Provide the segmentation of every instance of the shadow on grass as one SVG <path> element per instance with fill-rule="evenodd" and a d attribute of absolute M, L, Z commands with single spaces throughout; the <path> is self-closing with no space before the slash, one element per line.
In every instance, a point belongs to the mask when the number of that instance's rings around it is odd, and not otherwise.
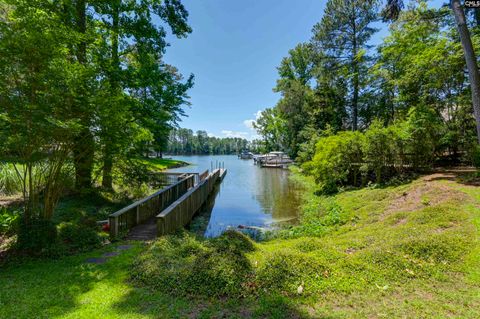
<path fill-rule="evenodd" d="M 103 264 L 93 264 L 85 262 L 88 257 L 100 256 L 103 252 L 115 250 L 113 246 L 98 251 L 71 257 L 66 257 L 56 260 L 47 259 L 41 260 L 24 260 L 20 262 L 12 262 L 0 268 L 0 318 L 50 318 L 67 315 L 71 312 L 80 310 L 85 304 L 79 301 L 83 295 L 92 291 L 99 282 L 116 284 L 122 276 L 123 271 L 130 265 L 134 252 L 125 253 L 122 257 L 116 257 Z"/>
<path fill-rule="evenodd" d="M 115 313 L 123 314 L 127 317 L 134 313 L 144 316 L 154 318 L 268 318 L 279 319 L 283 318 L 302 319 L 319 318 L 311 316 L 305 311 L 300 311 L 292 298 L 280 295 L 263 295 L 253 298 L 224 298 L 220 297 L 212 298 L 202 298 L 194 296 L 186 297 L 173 297 L 162 291 L 154 291 L 141 288 L 135 288 L 123 297 L 121 301 L 114 305 Z"/>
<path fill-rule="evenodd" d="M 456 182 L 468 186 L 480 186 L 480 171 L 472 167 L 455 167 L 453 168 L 441 168 L 434 171 L 425 179 L 428 181 L 449 181 Z"/>
<path fill-rule="evenodd" d="M 113 199 L 111 193 L 105 193 L 98 190 L 95 190 L 88 194 L 82 195 L 77 194 L 73 195 L 65 196 L 61 199 L 55 211 L 53 219 L 55 223 L 77 220 L 83 217 L 91 217 L 98 219 L 107 218 L 108 215 L 122 208 L 131 203 L 131 201 L 126 198 Z"/>

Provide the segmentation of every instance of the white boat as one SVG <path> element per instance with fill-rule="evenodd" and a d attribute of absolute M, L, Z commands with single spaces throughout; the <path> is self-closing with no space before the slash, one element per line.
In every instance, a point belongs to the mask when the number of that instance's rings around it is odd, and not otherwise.
<path fill-rule="evenodd" d="M 259 165 L 263 167 L 284 168 L 286 168 L 288 165 L 293 164 L 293 160 L 289 159 L 291 158 L 283 152 L 278 151 L 274 151 L 264 155 L 255 156 L 254 158 L 254 162 Z"/>
<path fill-rule="evenodd" d="M 250 159 L 254 158 L 254 154 L 253 153 L 244 151 L 245 152 L 243 152 L 237 156 L 239 157 L 237 158 L 244 159 Z"/>

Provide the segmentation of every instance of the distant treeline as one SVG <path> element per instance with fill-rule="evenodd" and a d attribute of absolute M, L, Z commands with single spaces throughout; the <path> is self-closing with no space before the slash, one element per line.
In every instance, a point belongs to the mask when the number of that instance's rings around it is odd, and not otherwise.
<path fill-rule="evenodd" d="M 199 155 L 216 155 L 237 154 L 244 150 L 256 151 L 258 148 L 257 142 L 251 142 L 243 138 L 233 137 L 220 138 L 208 136 L 208 132 L 200 130 L 194 133 L 191 129 L 180 128 L 172 130 L 170 133 L 167 149 L 167 154 L 180 155 L 190 155 L 194 154 Z"/>

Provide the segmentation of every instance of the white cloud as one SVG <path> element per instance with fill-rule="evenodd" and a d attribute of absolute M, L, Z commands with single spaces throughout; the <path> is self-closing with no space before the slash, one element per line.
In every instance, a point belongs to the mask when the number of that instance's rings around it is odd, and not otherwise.
<path fill-rule="evenodd" d="M 243 121 L 244 126 L 250 129 L 254 129 L 253 123 L 256 121 L 252 119 L 248 119 Z"/>
<path fill-rule="evenodd" d="M 260 138 L 255 129 L 253 125 L 255 121 L 259 119 L 261 115 L 262 111 L 263 110 L 258 110 L 257 112 L 252 115 L 254 115 L 254 119 L 248 119 L 243 121 L 243 125 L 247 128 L 249 129 L 248 138 L 249 139 L 251 140 Z"/>
<path fill-rule="evenodd" d="M 220 132 L 226 136 L 224 137 L 229 137 L 244 138 L 248 138 L 249 134 L 248 132 L 235 131 L 227 130 L 223 130 Z"/>

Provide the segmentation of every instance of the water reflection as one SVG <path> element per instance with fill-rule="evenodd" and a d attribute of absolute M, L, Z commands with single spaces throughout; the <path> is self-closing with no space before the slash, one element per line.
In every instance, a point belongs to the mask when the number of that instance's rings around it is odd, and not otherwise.
<path fill-rule="evenodd" d="M 248 226 L 265 227 L 272 228 L 283 222 L 293 223 L 298 215 L 298 209 L 300 202 L 299 186 L 289 179 L 287 170 L 268 168 L 261 168 L 254 165 L 252 160 L 241 160 L 234 156 L 179 156 L 174 158 L 194 164 L 190 166 L 171 170 L 179 172 L 200 172 L 210 168 L 212 163 L 224 162 L 228 172 L 217 193 L 207 205 L 208 209 L 199 216 L 210 216 L 205 233 L 205 237 L 216 237 L 229 227 Z"/>

